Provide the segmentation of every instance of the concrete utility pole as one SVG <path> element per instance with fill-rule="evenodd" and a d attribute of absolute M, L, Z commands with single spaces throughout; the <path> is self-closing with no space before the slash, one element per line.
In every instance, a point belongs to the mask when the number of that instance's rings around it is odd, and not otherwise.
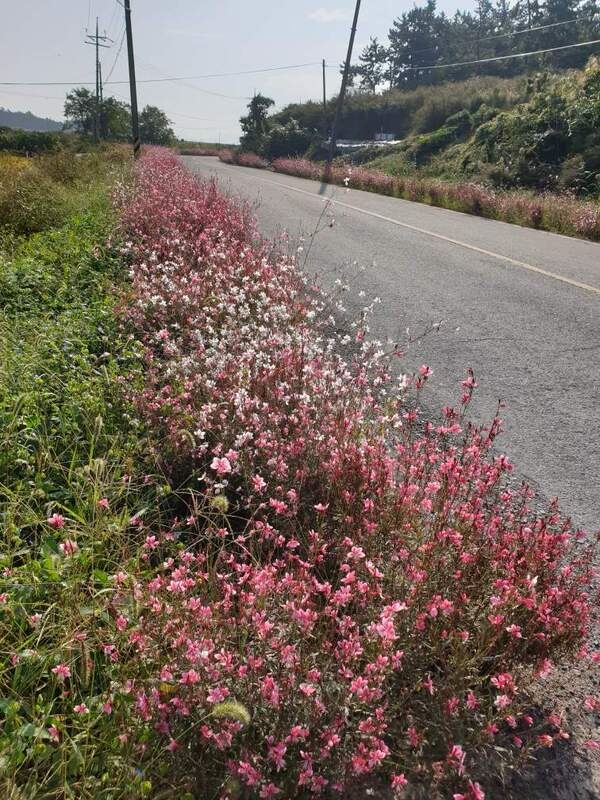
<path fill-rule="evenodd" d="M 337 130 L 342 109 L 349 76 L 353 48 L 360 10 L 361 0 L 357 0 L 354 15 L 349 43 L 339 96 L 338 95 L 334 120 L 331 131 L 330 143 L 327 164 L 330 170 L 335 151 L 336 143 Z"/>
<path fill-rule="evenodd" d="M 141 150 L 141 142 L 140 138 L 138 108 L 134 58 L 130 0 L 124 0 L 126 31 L 129 69 L 131 108 L 133 149 L 135 158 L 139 157 Z"/>
<path fill-rule="evenodd" d="M 96 31 L 95 35 L 87 34 L 85 44 L 95 45 L 96 65 L 96 87 L 94 117 L 94 141 L 96 144 L 99 140 L 100 128 L 100 110 L 102 90 L 101 66 L 100 63 L 99 51 L 100 47 L 109 48 L 111 44 L 106 44 L 113 41 L 105 35 L 99 36 L 99 22 L 97 16 L 96 21 Z"/>
<path fill-rule="evenodd" d="M 324 58 L 322 64 L 322 71 L 323 93 L 323 131 L 324 139 L 327 139 L 328 129 L 327 108 L 326 85 L 326 62 Z"/>

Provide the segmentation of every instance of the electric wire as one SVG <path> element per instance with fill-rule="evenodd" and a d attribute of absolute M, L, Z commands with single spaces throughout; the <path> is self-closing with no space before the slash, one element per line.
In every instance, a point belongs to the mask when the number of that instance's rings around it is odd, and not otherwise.
<path fill-rule="evenodd" d="M 431 69 L 443 69 L 462 66 L 467 66 L 525 57 L 575 48 L 595 45 L 600 43 L 600 39 L 597 39 L 589 41 L 526 52 L 492 57 L 448 64 L 434 64 L 418 66 L 403 66 L 402 71 L 421 71 Z"/>
<path fill-rule="evenodd" d="M 117 64 L 118 61 L 121 54 L 125 39 L 126 33 L 125 27 L 123 29 L 120 44 L 115 58 L 107 76 L 104 82 L 105 85 L 108 84 Z"/>
<path fill-rule="evenodd" d="M 169 82 L 182 82 L 192 80 L 211 79 L 209 78 L 239 76 L 305 68 L 311 66 L 320 66 L 322 62 L 307 62 L 307 63 L 234 72 L 184 76 L 167 76 L 163 78 L 143 79 L 138 79 L 136 83 L 143 84 Z M 76 81 L 64 81 L 60 82 L 54 81 L 45 82 L 33 81 L 26 82 L 2 81 L 0 85 L 13 86 L 71 86 L 78 85 L 82 86 L 91 85 L 95 85 L 90 82 Z M 120 84 L 128 84 L 127 80 L 121 80 L 117 81 L 112 81 L 113 85 Z"/>

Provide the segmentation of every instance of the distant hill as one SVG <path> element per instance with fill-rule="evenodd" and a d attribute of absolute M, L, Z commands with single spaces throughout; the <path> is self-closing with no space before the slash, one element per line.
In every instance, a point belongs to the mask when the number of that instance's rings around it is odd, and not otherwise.
<path fill-rule="evenodd" d="M 0 127 L 6 127 L 28 131 L 47 132 L 54 132 L 61 131 L 63 127 L 63 123 L 47 118 L 42 118 L 35 115 L 30 112 L 23 112 L 13 111 L 0 107 Z"/>

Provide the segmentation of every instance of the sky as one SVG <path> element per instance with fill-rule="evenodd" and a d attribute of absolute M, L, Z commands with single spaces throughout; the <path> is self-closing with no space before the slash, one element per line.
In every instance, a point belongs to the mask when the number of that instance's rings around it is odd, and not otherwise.
<path fill-rule="evenodd" d="M 336 67 L 345 57 L 355 0 L 219 0 L 210 3 L 194 0 L 131 0 L 139 105 L 157 105 L 167 113 L 177 136 L 191 140 L 235 143 L 240 135 L 239 119 L 254 91 L 274 98 L 278 109 L 289 103 L 322 97 L 321 58 L 333 67 L 327 70 L 328 94 L 335 94 L 341 81 Z M 94 48 L 84 44 L 86 29 L 94 33 L 96 15 L 100 21 L 100 30 L 114 40 L 112 47 L 101 51 L 104 81 L 106 94 L 129 100 L 126 46 L 120 48 L 124 27 L 124 11 L 120 0 L 21 0 L 17 3 L 4 2 L 0 32 L 0 82 L 62 82 L 78 85 L 95 83 Z M 64 99 L 68 86 L 0 86 L 0 106 L 62 120 Z M 412 0 L 363 0 L 355 47 L 355 57 L 373 34 L 384 40 L 394 18 L 413 5 Z M 246 75 L 211 77 L 202 76 L 300 64 L 312 64 L 298 69 Z M 438 7 L 450 13 L 459 8 L 473 8 L 473 0 L 438 0 Z M 147 83 L 142 81 L 169 77 L 186 77 L 190 80 Z"/>

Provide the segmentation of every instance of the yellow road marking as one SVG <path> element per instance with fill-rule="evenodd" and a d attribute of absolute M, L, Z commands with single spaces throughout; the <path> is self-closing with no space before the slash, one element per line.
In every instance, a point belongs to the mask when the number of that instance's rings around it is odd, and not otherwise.
<path fill-rule="evenodd" d="M 600 288 L 562 276 L 558 274 L 516 259 L 463 242 L 389 217 L 348 204 L 331 197 L 334 204 L 395 225 L 463 248 L 484 255 L 494 258 L 523 269 L 543 275 L 547 277 L 595 294 L 600 295 Z M 256 176 L 255 180 L 284 188 L 321 200 L 322 196 L 297 187 Z"/>

